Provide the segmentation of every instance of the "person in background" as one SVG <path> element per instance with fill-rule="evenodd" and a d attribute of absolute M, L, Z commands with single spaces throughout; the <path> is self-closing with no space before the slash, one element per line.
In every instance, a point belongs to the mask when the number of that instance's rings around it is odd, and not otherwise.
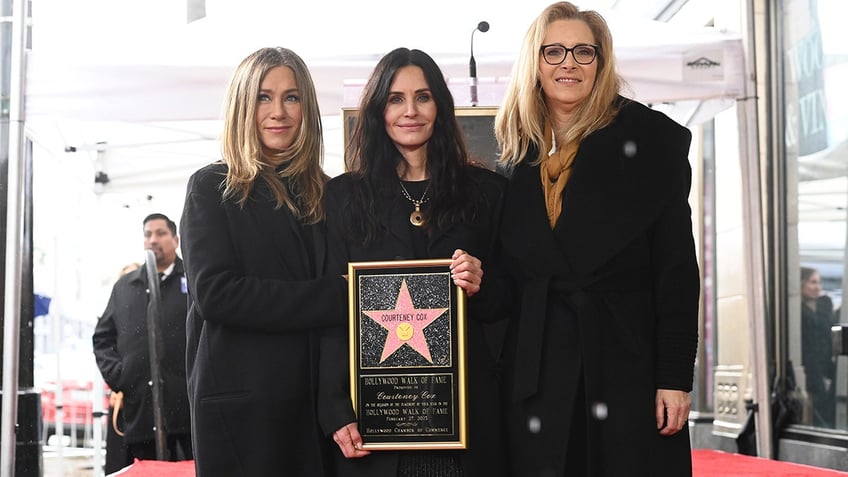
<path fill-rule="evenodd" d="M 622 80 L 616 72 L 612 38 L 605 20 L 595 11 L 584 11 L 567 1 L 550 4 L 529 26 L 495 123 L 502 169 L 511 175 L 500 230 L 504 266 L 519 296 L 512 307 L 506 370 L 508 445 L 513 476 L 687 476 L 692 475 L 688 420 L 697 344 L 700 282 L 688 199 L 692 172 L 687 158 L 692 133 L 661 113 L 620 95 Z"/>
<path fill-rule="evenodd" d="M 325 258 L 323 190 L 327 178 L 322 169 L 322 132 L 320 114 L 313 81 L 303 59 L 286 48 L 262 48 L 247 56 L 235 69 L 226 97 L 222 144 L 223 160 L 198 169 L 189 179 L 181 223 L 182 251 L 185 260 L 189 294 L 187 362 L 197 477 L 278 475 L 314 477 L 325 475 L 326 452 L 332 443 L 321 435 L 316 414 L 317 333 L 322 327 L 343 325 L 347 282 L 339 275 L 319 277 Z"/>
<path fill-rule="evenodd" d="M 186 288 L 183 263 L 176 253 L 179 243 L 176 224 L 164 214 L 153 213 L 143 219 L 144 248 L 153 251 L 160 283 L 149 284 L 147 266 L 142 266 L 121 276 L 115 284 L 108 303 L 95 328 L 92 339 L 95 358 L 104 380 L 114 394 L 110 399 L 111 406 L 120 410 L 123 439 L 127 452 L 125 462 L 132 463 L 133 459 L 154 460 L 158 458 L 157 453 L 148 333 L 148 288 L 159 285 L 161 294 L 161 334 L 163 355 L 159 357 L 159 371 L 163 384 L 163 406 L 162 413 L 165 425 L 167 460 L 192 460 L 191 433 L 186 385 L 185 357 L 186 345 Z M 121 466 L 120 455 L 111 456 L 107 454 L 107 465 Z"/>
<path fill-rule="evenodd" d="M 330 276 L 347 274 L 348 262 L 450 258 L 453 281 L 468 294 L 468 449 L 463 451 L 381 451 L 369 452 L 362 449 L 362 440 L 351 404 L 347 332 L 343 326 L 325 334 L 321 347 L 321 386 L 319 413 L 324 431 L 332 435 L 338 446 L 336 453 L 339 476 L 443 477 L 454 476 L 507 476 L 500 401 L 500 392 L 493 343 L 487 342 L 482 323 L 497 314 L 486 306 L 492 303 L 486 286 L 482 283 L 483 265 L 493 253 L 505 179 L 487 169 L 471 165 L 455 115 L 454 102 L 441 71 L 431 57 L 418 49 L 397 48 L 381 58 L 364 89 L 355 130 L 345 157 L 349 172 L 328 182 L 326 198 Z"/>
<path fill-rule="evenodd" d="M 836 322 L 833 303 L 830 297 L 822 293 L 821 277 L 818 270 L 808 267 L 801 267 L 801 297 L 802 301 L 801 332 L 802 362 L 805 374 L 806 390 L 812 405 L 812 425 L 819 427 L 833 428 L 835 424 L 835 377 L 836 365 L 832 352 L 831 328 Z"/>

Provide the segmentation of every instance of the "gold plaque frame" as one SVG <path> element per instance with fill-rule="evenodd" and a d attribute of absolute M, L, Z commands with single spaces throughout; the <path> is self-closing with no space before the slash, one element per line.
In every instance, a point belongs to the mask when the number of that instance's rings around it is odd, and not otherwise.
<path fill-rule="evenodd" d="M 370 450 L 465 449 L 467 445 L 466 334 L 465 292 L 453 283 L 450 272 L 450 259 L 373 262 L 355 262 L 349 264 L 349 311 L 351 395 L 364 448 Z"/>

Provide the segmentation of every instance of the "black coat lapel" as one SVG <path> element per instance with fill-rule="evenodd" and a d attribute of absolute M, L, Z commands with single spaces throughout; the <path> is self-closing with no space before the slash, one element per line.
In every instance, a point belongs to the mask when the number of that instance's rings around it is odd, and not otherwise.
<path fill-rule="evenodd" d="M 572 174 L 564 192 L 562 215 L 554 233 L 578 274 L 589 275 L 620 251 L 637 236 L 644 233 L 659 216 L 680 184 L 679 174 L 683 162 L 688 169 L 685 159 L 688 149 L 690 136 L 688 131 L 662 115 L 636 103 L 624 107 L 613 125 L 593 134 L 583 141 L 576 157 Z M 568 252 L 579 249 L 579 254 Z M 657 129 L 667 133 L 658 134 Z"/>
<path fill-rule="evenodd" d="M 513 259 L 520 260 L 523 268 L 538 277 L 575 274 L 587 278 L 641 234 L 645 233 L 669 203 L 670 198 L 689 185 L 680 175 L 690 173 L 686 160 L 691 133 L 665 116 L 637 103 L 626 103 L 613 125 L 592 134 L 582 142 L 575 159 L 573 171 L 564 191 L 561 215 L 553 231 L 548 224 L 539 167 L 528 164 L 537 158 L 538 151 L 531 149 L 522 163 L 515 167 L 507 191 L 501 235 L 505 248 L 513 253 Z"/>
<path fill-rule="evenodd" d="M 271 242 L 270 249 L 278 251 L 276 258 L 282 264 L 287 275 L 306 278 L 313 274 L 307 253 L 292 253 L 292 249 L 301 250 L 307 250 L 312 247 L 313 243 L 306 243 L 301 232 L 301 225 L 288 210 L 285 205 L 280 209 L 274 209 L 275 200 L 272 193 L 262 181 L 258 181 L 254 192 L 245 207 L 257 222 L 257 230 L 270 230 L 271 234 L 262 238 Z"/>
<path fill-rule="evenodd" d="M 507 188 L 500 235 L 505 248 L 515 253 L 513 258 L 522 262 L 522 267 L 531 271 L 536 276 L 551 276 L 568 269 L 565 255 L 557 242 L 548 222 L 541 182 L 539 167 L 529 164 L 529 159 L 536 156 L 532 150 L 526 160 L 516 166 Z"/>

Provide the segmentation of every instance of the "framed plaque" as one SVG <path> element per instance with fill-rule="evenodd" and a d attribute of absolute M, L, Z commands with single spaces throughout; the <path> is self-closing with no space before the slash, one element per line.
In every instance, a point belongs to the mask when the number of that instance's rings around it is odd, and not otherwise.
<path fill-rule="evenodd" d="M 465 330 L 465 295 L 462 289 L 453 284 L 450 273 L 451 259 L 349 263 L 351 395 L 364 448 L 370 450 L 445 449 L 465 449 L 467 444 L 467 414 Z"/>

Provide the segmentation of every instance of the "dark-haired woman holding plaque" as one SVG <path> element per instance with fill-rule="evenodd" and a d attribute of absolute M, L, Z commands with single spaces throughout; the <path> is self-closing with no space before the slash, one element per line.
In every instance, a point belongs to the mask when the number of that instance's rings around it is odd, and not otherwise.
<path fill-rule="evenodd" d="M 486 341 L 482 321 L 495 315 L 487 309 L 487 290 L 483 277 L 483 266 L 492 257 L 505 179 L 493 172 L 470 164 L 455 114 L 453 99 L 441 71 L 430 56 L 422 51 L 399 48 L 383 56 L 364 89 L 358 120 L 346 157 L 349 172 L 329 181 L 326 190 L 329 274 L 347 274 L 348 262 L 450 258 L 453 282 L 467 293 L 469 314 L 467 340 L 469 410 L 468 423 L 468 445 L 466 450 L 365 451 L 350 397 L 347 330 L 342 327 L 326 334 L 321 344 L 319 415 L 323 430 L 338 443 L 336 460 L 339 476 L 504 476 L 506 469 L 498 385 L 493 347 Z"/>

